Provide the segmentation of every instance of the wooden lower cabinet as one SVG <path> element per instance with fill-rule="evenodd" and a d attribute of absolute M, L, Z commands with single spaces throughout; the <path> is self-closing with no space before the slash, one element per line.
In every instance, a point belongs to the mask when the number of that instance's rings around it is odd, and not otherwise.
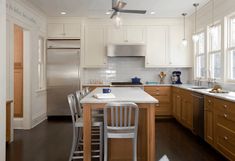
<path fill-rule="evenodd" d="M 159 103 L 155 105 L 155 116 L 171 116 L 172 114 L 171 97 L 171 87 L 169 86 L 145 86 L 144 88 L 145 92 L 146 92 L 152 96 L 159 100 Z"/>
<path fill-rule="evenodd" d="M 172 92 L 173 90 L 173 115 L 176 119 L 177 120 L 183 125 L 187 128 L 191 130 L 192 130 L 193 126 L 193 105 L 191 92 L 186 90 L 180 89 L 176 87 L 173 87 Z"/>
<path fill-rule="evenodd" d="M 14 101 L 7 101 L 6 104 L 6 142 L 9 143 L 10 143 L 11 139 L 11 103 Z"/>
<path fill-rule="evenodd" d="M 204 137 L 205 141 L 211 145 L 212 146 L 214 146 L 214 128 L 213 124 L 214 120 L 214 109 L 213 111 L 214 104 L 214 100 L 213 102 L 214 98 L 213 97 L 205 96 L 204 105 Z"/>
<path fill-rule="evenodd" d="M 235 160 L 235 103 L 218 99 L 215 99 L 214 102 L 214 135 L 215 139 L 214 144 L 216 149 L 226 156 L 229 160 Z"/>

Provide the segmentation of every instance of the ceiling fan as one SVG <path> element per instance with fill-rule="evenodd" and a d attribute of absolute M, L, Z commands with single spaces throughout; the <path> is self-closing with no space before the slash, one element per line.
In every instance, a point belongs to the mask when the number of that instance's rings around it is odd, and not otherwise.
<path fill-rule="evenodd" d="M 112 19 L 113 17 L 117 15 L 121 12 L 124 13 L 128 13 L 141 14 L 145 14 L 146 12 L 146 10 L 128 10 L 122 9 L 128 4 L 120 0 L 112 0 L 112 8 L 113 12 L 110 18 Z"/>

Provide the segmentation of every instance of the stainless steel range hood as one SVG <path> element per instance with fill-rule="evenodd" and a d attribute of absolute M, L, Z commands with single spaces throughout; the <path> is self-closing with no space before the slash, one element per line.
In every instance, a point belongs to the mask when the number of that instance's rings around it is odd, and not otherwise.
<path fill-rule="evenodd" d="M 121 43 L 119 44 L 109 44 L 107 47 L 107 56 L 112 57 L 142 57 L 146 55 L 146 45 L 142 43 Z"/>

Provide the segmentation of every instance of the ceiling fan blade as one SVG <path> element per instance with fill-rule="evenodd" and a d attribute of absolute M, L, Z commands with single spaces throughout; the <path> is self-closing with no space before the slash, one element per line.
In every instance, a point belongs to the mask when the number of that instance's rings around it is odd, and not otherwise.
<path fill-rule="evenodd" d="M 112 15 L 110 17 L 111 19 L 115 16 L 117 15 L 117 11 L 114 11 Z"/>
<path fill-rule="evenodd" d="M 127 3 L 123 2 L 119 0 L 113 0 L 112 3 L 112 8 L 116 10 L 119 10 L 125 7 Z"/>
<path fill-rule="evenodd" d="M 145 14 L 146 12 L 146 10 L 119 10 L 119 12 L 126 13 L 130 13 L 141 14 Z"/>

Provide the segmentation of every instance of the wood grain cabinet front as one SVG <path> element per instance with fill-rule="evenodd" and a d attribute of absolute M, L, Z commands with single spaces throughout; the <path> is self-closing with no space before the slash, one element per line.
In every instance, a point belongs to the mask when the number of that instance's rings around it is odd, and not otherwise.
<path fill-rule="evenodd" d="M 216 149 L 220 151 L 223 154 L 230 160 L 235 160 L 235 103 L 230 102 L 219 99 L 215 99 L 214 104 L 214 127 L 215 145 Z"/>
<path fill-rule="evenodd" d="M 144 89 L 147 93 L 159 100 L 159 103 L 155 105 L 155 116 L 170 116 L 172 115 L 171 100 L 171 87 L 165 86 L 145 86 Z"/>
<path fill-rule="evenodd" d="M 214 129 L 213 125 L 214 119 L 214 109 L 213 111 L 214 103 L 214 99 L 213 97 L 205 96 L 204 105 L 204 137 L 206 142 L 213 146 L 214 144 Z"/>

